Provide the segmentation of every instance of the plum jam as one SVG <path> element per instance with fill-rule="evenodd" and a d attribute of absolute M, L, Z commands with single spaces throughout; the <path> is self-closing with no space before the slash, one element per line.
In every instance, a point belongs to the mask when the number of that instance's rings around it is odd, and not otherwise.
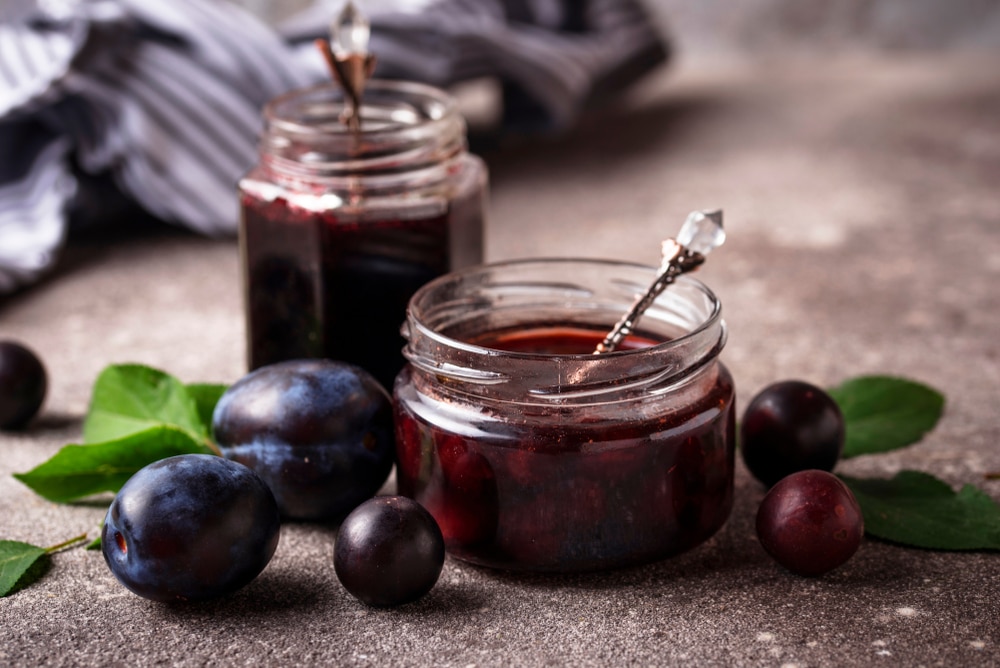
<path fill-rule="evenodd" d="M 410 362 L 395 381 L 398 491 L 421 502 L 437 519 L 451 555 L 477 564 L 511 570 L 567 572 L 605 569 L 651 562 L 691 548 L 713 535 L 725 523 L 732 505 L 734 458 L 734 390 L 731 376 L 718 359 L 726 334 L 718 301 L 705 285 L 685 277 L 660 296 L 642 320 L 640 334 L 629 337 L 617 352 L 593 355 L 594 347 L 656 275 L 652 267 L 594 260 L 535 260 L 483 266 L 441 277 L 417 291 L 410 303 L 405 354 Z"/>
<path fill-rule="evenodd" d="M 289 359 L 327 357 L 361 365 L 389 389 L 404 360 L 400 352 L 405 342 L 398 333 L 410 297 L 423 283 L 454 269 L 482 261 L 483 206 L 487 177 L 483 162 L 466 152 L 465 126 L 453 100 L 440 90 L 416 84 L 372 80 L 367 89 L 360 133 L 351 133 L 341 121 L 343 96 L 333 84 L 296 91 L 272 100 L 265 108 L 265 129 L 261 139 L 259 164 L 240 181 L 241 251 L 245 292 L 248 359 L 249 369 Z"/>

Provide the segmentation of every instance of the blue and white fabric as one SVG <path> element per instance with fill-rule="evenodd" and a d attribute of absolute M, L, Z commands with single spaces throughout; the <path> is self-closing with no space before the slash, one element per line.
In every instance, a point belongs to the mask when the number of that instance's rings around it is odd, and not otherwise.
<path fill-rule="evenodd" d="M 155 217 L 211 236 L 234 233 L 238 217 L 235 182 L 254 163 L 261 105 L 277 94 L 325 80 L 329 75 L 311 40 L 325 36 L 341 2 L 319 2 L 275 29 L 227 0 L 4 0 L 0 7 L 0 295 L 28 285 L 53 265 L 67 234 L 75 204 L 87 199 L 85 190 L 97 179 L 109 180 L 124 197 Z M 504 84 L 505 122 L 514 127 L 564 129 L 595 99 L 629 83 L 667 58 L 666 44 L 636 0 L 373 0 L 355 3 L 372 19 L 372 51 L 379 55 L 376 76 L 420 80 L 442 86 L 480 77 L 495 77 Z M 86 215 L 100 217 L 100 207 L 89 206 Z"/>

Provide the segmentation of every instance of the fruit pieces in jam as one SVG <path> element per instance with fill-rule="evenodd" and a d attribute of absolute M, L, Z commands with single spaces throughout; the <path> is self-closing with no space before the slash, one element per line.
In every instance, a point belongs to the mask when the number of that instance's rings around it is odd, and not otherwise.
<path fill-rule="evenodd" d="M 243 217 L 243 258 L 247 292 L 249 369 L 289 359 L 328 357 L 358 365 L 373 374 L 389 390 L 404 361 L 400 352 L 405 342 L 399 332 L 410 296 L 423 284 L 449 270 L 449 213 L 426 218 L 347 221 L 339 219 L 337 211 L 313 212 L 290 204 L 281 197 L 268 202 L 245 193 L 242 198 Z"/>
<path fill-rule="evenodd" d="M 570 415 L 553 406 L 548 418 L 501 409 L 503 416 L 491 415 L 489 410 L 462 413 L 446 400 L 416 399 L 406 369 L 397 388 L 396 416 L 399 492 L 423 503 L 439 522 L 451 555 L 482 565 L 512 570 L 569 572 L 604 569 L 649 562 L 689 549 L 716 533 L 731 512 L 735 421 L 732 378 L 719 363 L 709 390 L 689 404 L 658 417 L 643 417 L 624 403 L 620 416 L 589 418 L 587 406 L 574 407 Z M 477 344 L 510 352 L 588 355 L 602 339 L 604 332 L 558 327 L 492 334 L 475 340 Z M 640 348 L 657 342 L 632 336 L 622 349 Z"/>

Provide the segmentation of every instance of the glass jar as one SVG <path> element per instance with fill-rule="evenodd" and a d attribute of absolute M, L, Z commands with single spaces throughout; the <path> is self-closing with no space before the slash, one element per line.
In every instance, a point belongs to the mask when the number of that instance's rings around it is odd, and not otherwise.
<path fill-rule="evenodd" d="M 250 369 L 286 359 L 328 357 L 358 364 L 389 388 L 403 363 L 400 329 L 409 298 L 418 287 L 443 273 L 482 261 L 484 205 L 488 176 L 483 161 L 467 152 L 466 127 L 453 98 L 437 88 L 415 83 L 373 80 L 365 91 L 360 134 L 351 132 L 342 120 L 345 107 L 343 92 L 332 83 L 290 92 L 271 101 L 265 108 L 258 163 L 239 183 L 242 215 L 240 237 Z"/>
<path fill-rule="evenodd" d="M 411 300 L 405 329 L 407 366 L 396 380 L 395 393 L 399 492 L 422 502 L 440 523 L 449 552 L 460 559 L 501 569 L 564 572 L 605 569 L 654 561 L 688 549 L 712 536 L 729 517 L 733 495 L 735 407 L 732 377 L 718 359 L 727 335 L 719 301 L 703 283 L 685 276 L 663 293 L 641 319 L 639 331 L 613 353 L 592 355 L 595 346 L 654 279 L 654 267 L 597 260 L 529 260 L 476 267 L 440 278 L 420 289 Z"/>

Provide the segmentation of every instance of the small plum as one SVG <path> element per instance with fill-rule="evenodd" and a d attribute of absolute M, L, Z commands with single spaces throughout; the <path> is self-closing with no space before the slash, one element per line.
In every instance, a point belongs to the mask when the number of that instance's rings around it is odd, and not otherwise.
<path fill-rule="evenodd" d="M 842 414 L 835 401 L 824 390 L 805 382 L 792 380 L 771 384 L 752 399 L 745 413 L 741 429 L 740 449 L 746 466 L 755 477 L 767 486 L 771 486 L 789 474 L 810 469 L 832 471 L 840 456 L 845 441 L 845 426 Z"/>
<path fill-rule="evenodd" d="M 444 563 L 445 548 L 442 534 L 432 515 L 416 501 L 404 496 L 379 496 L 364 502 L 347 516 L 341 526 L 336 539 L 334 555 L 335 572 L 346 589 L 359 600 L 373 607 L 396 606 L 416 600 L 426 594 L 437 582 Z"/>
<path fill-rule="evenodd" d="M 795 473 L 781 480 L 770 489 L 758 510 L 756 521 L 756 529 L 760 543 L 769 554 L 784 567 L 796 574 L 807 576 L 821 575 L 845 563 L 858 550 L 864 531 L 862 511 L 850 490 L 839 478 L 825 471 L 808 470 Z"/>
<path fill-rule="evenodd" d="M 22 344 L 11 341 L 0 341 L 0 429 L 21 429 L 36 415 L 44 400 L 47 389 L 47 375 L 44 367 L 37 355 Z"/>

